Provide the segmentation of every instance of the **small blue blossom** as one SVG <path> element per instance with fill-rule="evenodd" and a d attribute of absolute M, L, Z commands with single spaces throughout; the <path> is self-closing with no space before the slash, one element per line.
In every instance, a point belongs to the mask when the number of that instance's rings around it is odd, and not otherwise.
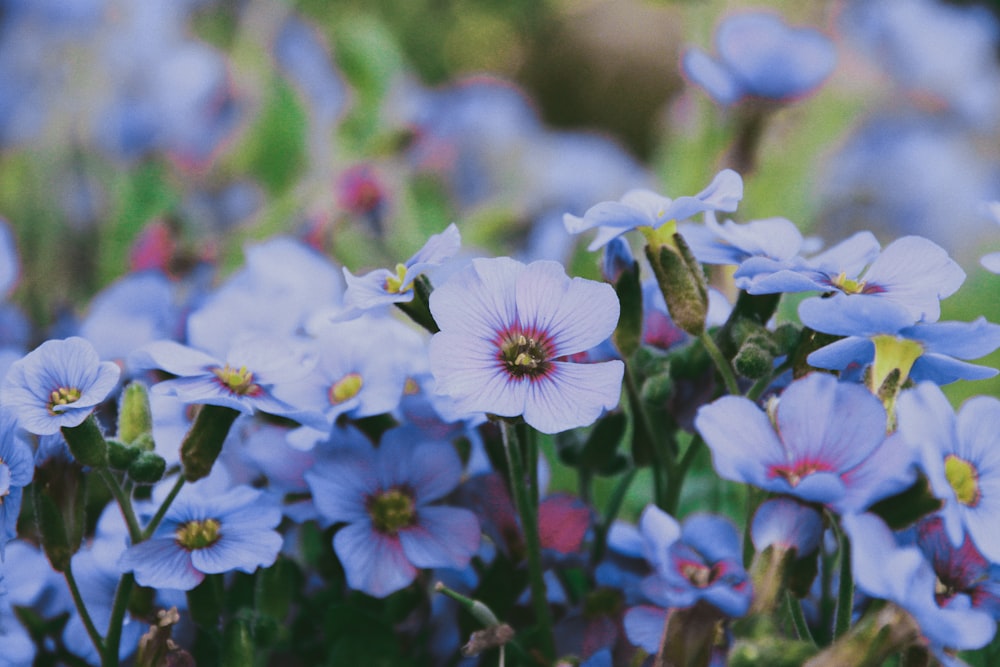
<path fill-rule="evenodd" d="M 1000 326 L 986 321 L 983 316 L 972 322 L 937 322 L 912 324 L 911 313 L 898 304 L 859 299 L 839 294 L 829 298 L 812 298 L 804 300 L 799 307 L 799 315 L 803 324 L 818 331 L 845 337 L 811 353 L 806 360 L 814 367 L 844 372 L 855 376 L 871 364 L 875 368 L 872 386 L 878 388 L 890 370 L 899 369 L 901 373 L 900 383 L 908 378 L 916 382 L 929 381 L 943 385 L 962 379 L 970 380 L 990 378 L 997 374 L 996 369 L 963 361 L 982 357 L 1000 347 Z"/>
<path fill-rule="evenodd" d="M 990 560 L 1000 563 L 1000 533 L 996 528 L 996 517 L 1000 507 L 1000 401 L 990 396 L 978 396 L 965 402 L 956 415 L 948 400 L 936 385 L 926 382 L 900 396 L 897 407 L 899 428 L 905 442 L 912 447 L 935 495 L 944 502 L 941 513 L 946 531 L 953 545 L 960 546 L 967 530 L 977 548 Z"/>
<path fill-rule="evenodd" d="M 260 567 L 268 567 L 274 563 L 282 545 L 282 537 L 275 529 L 280 522 L 282 514 L 277 504 L 262 492 L 246 486 L 236 486 L 222 493 L 218 493 L 216 480 L 210 478 L 185 487 L 168 510 L 161 525 L 149 540 L 130 546 L 122 555 L 118 562 L 121 572 L 133 572 L 139 585 L 160 588 L 190 590 L 200 583 L 207 574 L 220 574 L 235 570 L 251 573 Z"/>
<path fill-rule="evenodd" d="M 825 504 L 838 511 L 861 511 L 874 502 L 907 488 L 916 478 L 909 451 L 898 443 L 898 434 L 886 438 L 886 412 L 879 400 L 862 386 L 840 382 L 829 374 L 813 373 L 788 385 L 775 406 L 769 405 L 767 413 L 747 398 L 727 396 L 699 409 L 695 424 L 711 451 L 716 472 L 724 479 L 751 484 L 771 492 L 794 496 L 805 501 Z"/>
<path fill-rule="evenodd" d="M 704 264 L 738 265 L 751 257 L 766 257 L 779 262 L 790 261 L 798 255 L 803 246 L 803 237 L 794 223 L 784 218 L 770 218 L 739 224 L 729 220 L 720 225 L 709 211 L 703 225 L 688 223 L 678 226 L 678 230 L 684 237 L 696 259 Z"/>
<path fill-rule="evenodd" d="M 751 582 L 742 564 L 742 551 L 735 527 L 726 519 L 712 515 L 695 515 L 688 518 L 681 527 L 673 517 L 651 505 L 644 510 L 640 520 L 640 528 L 644 542 L 646 558 L 654 567 L 654 573 L 642 581 L 642 592 L 659 607 L 642 605 L 629 610 L 623 620 L 629 640 L 651 653 L 656 653 L 663 631 L 666 615 L 664 608 L 688 608 L 703 600 L 711 604 L 728 616 L 741 617 L 748 612 L 752 596 Z"/>
<path fill-rule="evenodd" d="M 21 506 L 23 488 L 31 482 L 34 471 L 34 454 L 30 446 L 17 426 L 16 416 L 7 408 L 0 408 L 0 560 L 3 560 L 5 544 L 16 537 L 16 526 Z"/>
<path fill-rule="evenodd" d="M 679 197 L 673 200 L 645 189 L 630 190 L 617 202 L 602 202 L 593 206 L 581 217 L 565 214 L 563 220 L 566 230 L 573 235 L 598 227 L 598 233 L 587 249 L 593 251 L 599 249 L 612 239 L 630 230 L 643 227 L 656 229 L 672 221 L 681 221 L 701 212 L 710 211 L 734 212 L 743 195 L 743 184 L 741 176 L 729 168 L 718 173 L 708 187 L 696 195 Z"/>
<path fill-rule="evenodd" d="M 347 288 L 344 294 L 344 305 L 352 309 L 365 310 L 388 304 L 413 301 L 413 284 L 417 277 L 455 255 L 460 248 L 460 232 L 453 222 L 443 232 L 431 236 L 421 249 L 405 262 L 397 265 L 394 271 L 379 269 L 359 277 L 353 275 L 345 267 L 343 270 Z"/>
<path fill-rule="evenodd" d="M 467 413 L 487 412 L 506 417 L 522 416 L 529 425 L 547 434 L 592 424 L 604 410 L 614 408 L 619 402 L 624 366 L 620 360 L 591 363 L 574 363 L 563 358 L 589 350 L 609 337 L 617 324 L 620 305 L 611 285 L 579 278 L 569 279 L 560 263 L 542 260 L 526 265 L 508 258 L 476 259 L 431 293 L 430 309 L 440 329 L 430 340 L 430 364 L 437 383 L 436 390 L 455 398 Z"/>
<path fill-rule="evenodd" d="M 936 653 L 940 654 L 943 649 L 976 649 L 988 644 L 996 632 L 996 622 L 990 613 L 973 607 L 967 594 L 961 593 L 939 603 L 936 597 L 939 581 L 934 569 L 920 549 L 912 545 L 903 545 L 881 519 L 871 514 L 842 516 L 842 525 L 850 539 L 852 566 L 857 588 L 868 595 L 896 603 L 912 616 Z"/>
<path fill-rule="evenodd" d="M 766 501 L 757 508 L 751 526 L 751 537 L 756 552 L 762 552 L 773 544 L 785 549 L 794 549 L 799 558 L 812 554 L 819 548 L 824 528 L 822 515 L 814 506 L 808 505 L 790 497 L 780 496 Z"/>
<path fill-rule="evenodd" d="M 940 246 L 922 237 L 908 236 L 896 240 L 880 252 L 878 242 L 870 232 L 860 232 L 826 251 L 808 259 L 795 258 L 789 261 L 780 261 L 761 256 L 746 260 L 734 275 L 737 286 L 753 294 L 808 291 L 839 292 L 861 299 L 888 301 L 902 306 L 910 313 L 911 323 L 921 321 L 934 322 L 940 317 L 940 300 L 955 293 L 965 279 L 965 273 Z"/>
<path fill-rule="evenodd" d="M 683 58 L 683 70 L 689 79 L 703 88 L 719 105 L 730 106 L 748 98 L 786 102 L 816 90 L 832 71 L 836 62 L 836 51 L 830 39 L 815 29 L 789 27 L 777 16 L 759 11 L 730 15 L 716 28 L 715 39 L 718 61 L 696 47 L 686 52 Z"/>
<path fill-rule="evenodd" d="M 395 429 L 385 433 L 377 449 L 366 443 L 346 444 L 305 474 L 320 515 L 329 523 L 347 523 L 334 536 L 333 547 L 345 570 L 348 586 L 376 597 L 384 597 L 409 585 L 416 577 L 418 568 L 464 568 L 480 545 L 480 526 L 475 514 L 465 509 L 430 504 L 451 492 L 460 480 L 463 465 L 453 447 L 443 442 L 415 442 L 408 431 Z"/>
<path fill-rule="evenodd" d="M 120 375 L 120 368 L 112 362 L 101 362 L 95 348 L 83 338 L 73 337 L 63 340 L 48 340 L 9 368 L 0 391 L 0 403 L 14 411 L 21 427 L 36 435 L 48 435 L 56 433 L 63 427 L 74 427 L 82 423 L 116 386 Z"/>
<path fill-rule="evenodd" d="M 259 411 L 290 418 L 323 429 L 327 422 L 318 414 L 314 414 L 280 400 L 273 394 L 276 384 L 300 380 L 310 372 L 316 360 L 282 338 L 262 336 L 247 336 L 236 340 L 223 361 L 201 351 L 170 341 L 158 341 L 145 346 L 132 355 L 130 361 L 136 368 L 161 369 L 179 377 L 158 383 L 152 387 L 152 392 L 170 394 L 189 404 L 203 404 L 224 406 L 249 415 Z"/>

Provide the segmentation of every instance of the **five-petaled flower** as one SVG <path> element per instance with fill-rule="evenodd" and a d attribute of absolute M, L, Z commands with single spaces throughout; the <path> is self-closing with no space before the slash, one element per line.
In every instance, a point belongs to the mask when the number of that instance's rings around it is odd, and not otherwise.
<path fill-rule="evenodd" d="M 619 317 L 619 302 L 611 285 L 578 278 L 569 279 L 561 265 L 551 261 L 539 261 L 526 265 L 509 258 L 477 259 L 432 293 L 429 308 L 441 330 L 430 340 L 430 360 L 438 391 L 454 398 L 467 413 L 485 412 L 505 417 L 522 416 L 529 425 L 547 434 L 592 424 L 604 409 L 611 409 L 619 403 L 624 364 L 618 360 L 587 364 L 571 363 L 565 357 L 584 352 L 610 337 Z"/>
<path fill-rule="evenodd" d="M 102 362 L 92 345 L 83 338 L 73 337 L 62 340 L 49 340 L 11 366 L 0 389 L 0 402 L 14 411 L 22 428 L 37 435 L 50 435 L 58 432 L 63 427 L 74 427 L 82 423 L 116 386 L 120 375 L 120 368 L 112 362 Z"/>

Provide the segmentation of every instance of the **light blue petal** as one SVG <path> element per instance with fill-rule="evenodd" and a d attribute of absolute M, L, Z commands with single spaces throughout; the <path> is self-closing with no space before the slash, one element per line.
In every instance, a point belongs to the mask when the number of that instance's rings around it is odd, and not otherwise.
<path fill-rule="evenodd" d="M 382 535 L 376 532 L 370 522 L 359 522 L 341 528 L 334 536 L 333 543 L 335 551 L 345 571 L 348 585 L 375 597 L 382 598 L 409 585 L 416 578 L 417 570 L 406 557 L 398 538 Z"/>
<path fill-rule="evenodd" d="M 465 567 L 474 553 L 478 550 L 480 542 L 480 524 L 474 513 L 464 509 L 449 507 L 423 507 L 418 510 L 416 525 L 399 531 L 399 539 L 403 550 L 410 562 L 418 568 L 435 568 L 439 567 L 460 569 Z"/>

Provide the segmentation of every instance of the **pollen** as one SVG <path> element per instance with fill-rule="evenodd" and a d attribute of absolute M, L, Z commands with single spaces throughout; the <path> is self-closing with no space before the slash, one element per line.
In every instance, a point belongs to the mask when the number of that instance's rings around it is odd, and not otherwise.
<path fill-rule="evenodd" d="M 54 415 L 58 414 L 55 406 L 62 406 L 71 404 L 77 401 L 81 396 L 81 392 L 78 388 L 60 387 L 50 393 L 49 401 L 47 407 L 50 415 Z"/>
<path fill-rule="evenodd" d="M 206 548 L 216 543 L 221 537 L 219 520 L 209 518 L 202 520 L 192 520 L 182 525 L 176 532 L 177 543 L 187 551 Z"/>
<path fill-rule="evenodd" d="M 981 496 L 978 471 L 972 463 L 952 454 L 946 457 L 944 463 L 946 478 L 953 489 L 959 502 L 965 506 L 974 507 L 979 503 Z"/>
<path fill-rule="evenodd" d="M 344 402 L 358 395 L 363 385 L 363 377 L 358 373 L 349 373 L 332 385 L 329 390 L 328 395 L 331 405 L 336 405 Z"/>
<path fill-rule="evenodd" d="M 395 268 L 396 274 L 388 276 L 385 280 L 384 285 L 385 290 L 391 294 L 398 294 L 411 291 L 412 287 L 412 281 L 408 282 L 404 282 L 406 276 L 407 268 L 403 263 L 398 263 Z"/>
<path fill-rule="evenodd" d="M 388 535 L 395 535 L 402 529 L 414 524 L 416 516 L 413 494 L 404 488 L 394 488 L 368 498 L 367 508 L 373 525 L 378 532 Z"/>
<path fill-rule="evenodd" d="M 552 345 L 546 336 L 539 334 L 513 331 L 500 338 L 498 358 L 510 375 L 516 378 L 535 378 L 545 375 L 551 367 L 550 361 L 552 357 Z"/>
<path fill-rule="evenodd" d="M 244 366 L 236 369 L 227 364 L 224 367 L 212 369 L 213 373 L 222 385 L 233 393 L 239 395 L 245 395 L 254 396 L 259 395 L 263 391 L 259 385 L 254 382 L 254 374 Z"/>

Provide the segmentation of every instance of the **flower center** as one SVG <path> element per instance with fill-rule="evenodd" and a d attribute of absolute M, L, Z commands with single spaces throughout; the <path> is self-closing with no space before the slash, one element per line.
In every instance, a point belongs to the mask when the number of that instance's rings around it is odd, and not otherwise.
<path fill-rule="evenodd" d="M 401 488 L 394 488 L 368 498 L 367 508 L 374 526 L 378 532 L 389 535 L 394 535 L 400 530 L 414 524 L 416 512 L 412 495 L 408 490 Z"/>
<path fill-rule="evenodd" d="M 331 405 L 337 405 L 357 396 L 363 385 L 363 377 L 358 373 L 350 373 L 334 383 L 329 389 L 328 396 Z"/>
<path fill-rule="evenodd" d="M 50 393 L 49 401 L 47 407 L 50 415 L 54 415 L 58 414 L 55 406 L 62 406 L 71 404 L 80 399 L 82 393 L 78 388 L 62 387 L 57 388 Z"/>
<path fill-rule="evenodd" d="M 391 294 L 396 294 L 408 292 L 412 289 L 412 280 L 408 283 L 404 283 L 407 268 L 403 263 L 398 263 L 395 268 L 397 274 L 389 276 L 385 279 L 384 286 L 385 290 Z"/>
<path fill-rule="evenodd" d="M 234 394 L 255 396 L 261 394 L 262 390 L 260 386 L 254 382 L 254 374 L 244 366 L 236 369 L 227 364 L 224 367 L 211 369 L 213 373 L 222 385 Z"/>
<path fill-rule="evenodd" d="M 883 287 L 873 284 L 868 284 L 866 281 L 858 279 L 850 279 L 846 277 L 846 272 L 841 272 L 836 278 L 831 279 L 831 285 L 837 288 L 846 294 L 873 294 L 882 293 L 886 291 Z"/>
<path fill-rule="evenodd" d="M 534 378 L 545 375 L 550 370 L 551 347 L 551 343 L 545 335 L 532 334 L 528 335 L 518 331 L 514 331 L 507 334 L 501 338 L 498 357 L 508 372 L 514 377 L 519 379 L 525 377 Z"/>
<path fill-rule="evenodd" d="M 832 470 L 830 466 L 823 462 L 806 460 L 797 462 L 791 465 L 776 465 L 771 467 L 769 471 L 769 477 L 782 477 L 793 487 L 797 486 L 804 478 L 814 473 Z"/>
<path fill-rule="evenodd" d="M 206 548 L 216 543 L 220 537 L 220 524 L 218 520 L 210 518 L 202 520 L 192 520 L 182 525 L 176 532 L 177 541 L 184 549 L 191 550 Z"/>
<path fill-rule="evenodd" d="M 964 505 L 974 507 L 978 504 L 981 496 L 978 480 L 978 472 L 973 464 L 950 453 L 945 459 L 945 476 L 952 487 L 959 502 Z"/>

